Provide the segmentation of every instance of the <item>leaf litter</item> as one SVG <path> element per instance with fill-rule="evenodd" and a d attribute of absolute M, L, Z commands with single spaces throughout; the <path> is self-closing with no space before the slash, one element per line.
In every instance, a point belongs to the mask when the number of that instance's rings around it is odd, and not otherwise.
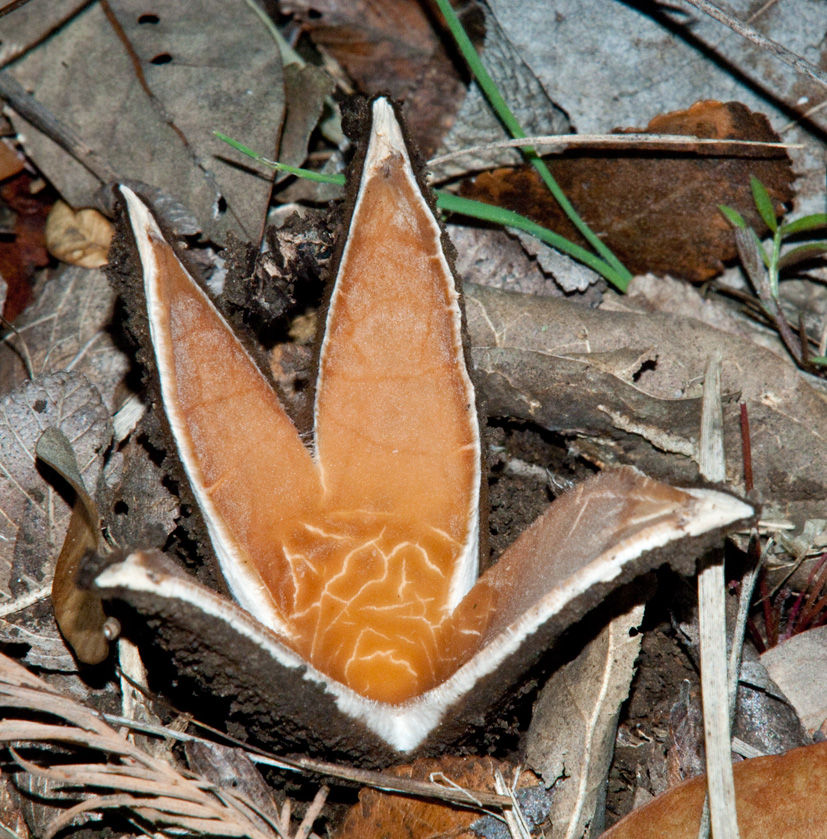
<path fill-rule="evenodd" d="M 573 367 L 575 383 L 582 381 L 583 362 L 587 363 L 590 373 L 586 378 L 590 383 L 595 376 L 602 382 L 599 388 L 587 385 L 580 417 L 574 410 L 570 424 L 551 419 L 546 425 L 565 434 L 571 445 L 596 462 L 611 462 L 620 448 L 628 447 L 631 459 L 646 464 L 655 464 L 667 474 L 674 474 L 678 441 L 692 440 L 691 423 L 681 424 L 678 410 L 671 417 L 642 412 L 643 421 L 637 415 L 638 407 L 659 398 L 660 407 L 674 399 L 676 391 L 681 395 L 675 408 L 685 411 L 692 407 L 692 386 L 697 377 L 692 364 L 685 364 L 686 337 L 696 328 L 692 322 L 686 324 L 687 332 L 673 335 L 666 326 L 651 339 L 651 328 L 658 320 L 638 320 L 632 334 L 645 336 L 646 340 L 630 348 L 636 352 L 625 352 L 619 340 L 624 333 L 627 340 L 630 333 L 623 318 L 619 317 L 609 333 L 619 339 L 615 344 L 599 350 L 590 345 L 602 329 L 593 329 L 589 335 L 588 348 L 578 345 L 553 348 L 551 354 L 564 365 L 574 359 L 578 364 Z M 754 447 L 756 461 L 760 463 L 764 456 L 773 457 L 773 445 L 777 451 L 779 439 L 796 441 L 784 449 L 787 455 L 800 455 L 791 470 L 801 494 L 798 499 L 800 513 L 805 514 L 812 508 L 806 503 L 809 499 L 816 507 L 824 497 L 821 479 L 807 465 L 817 465 L 821 450 L 817 430 L 818 424 L 810 420 L 810 409 L 817 405 L 819 400 L 817 387 L 813 384 L 811 393 L 800 401 L 798 386 L 780 361 L 774 363 L 760 354 L 761 364 L 756 371 L 748 364 L 731 380 L 737 385 L 744 379 L 751 386 L 756 404 L 760 406 L 763 393 L 760 388 L 762 381 L 785 382 L 781 400 L 774 391 L 764 406 L 776 421 L 768 425 L 760 421 L 752 424 L 765 430 L 765 438 Z M 489 393 L 489 402 L 503 399 L 503 415 L 529 416 L 534 421 L 531 407 L 538 395 L 532 386 L 517 382 L 504 397 L 496 387 Z M 508 322 L 508 339 L 503 345 L 484 343 L 481 350 L 502 349 L 506 360 L 500 367 L 493 363 L 487 371 L 491 380 L 507 378 L 525 350 L 512 336 L 520 331 L 512 328 L 525 314 L 521 309 L 513 322 Z M 635 396 L 626 396 L 613 409 L 609 403 L 609 419 L 600 419 L 589 405 L 596 393 L 615 393 L 619 390 Z M 723 341 L 729 351 L 723 357 L 754 360 L 750 345 L 745 339 L 740 346 L 707 332 L 707 339 L 713 346 Z M 62 338 L 51 342 L 48 352 L 42 353 L 43 369 L 61 369 L 51 365 L 64 342 Z M 684 464 L 676 469 L 692 469 L 693 448 L 691 444 L 683 455 L 678 454 L 677 461 Z M 547 332 L 569 322 L 565 316 L 561 321 L 538 322 L 537 332 Z M 549 350 L 544 347 L 530 347 L 531 363 L 539 365 Z M 580 437 L 584 415 L 592 423 L 591 439 Z M 67 348 L 66 357 L 74 358 L 86 343 L 78 333 L 73 353 Z M 65 297 L 64 318 L 72 319 L 72 295 Z M 572 388 L 570 377 L 569 389 L 561 392 L 561 399 L 567 401 L 579 388 Z M 729 451 L 736 451 L 735 433 L 731 431 Z M 100 387 L 108 405 L 111 387 Z M 784 488 L 789 482 L 777 490 L 778 499 L 784 500 Z M 699 359 L 708 345 L 703 343 L 697 348 Z M 783 512 L 796 513 L 795 506 L 787 505 Z M 806 452 L 814 452 L 810 464 L 806 463 Z M 27 330 L 31 336 L 38 324 L 34 323 Z M 45 320 L 40 325 L 53 323 L 44 311 Z M 775 478 L 787 479 L 780 471 L 775 471 Z M 734 385 L 731 394 L 741 395 Z M 725 420 L 732 429 L 732 416 Z M 32 346 L 37 348 L 40 341 L 32 340 Z M 810 488 L 806 489 L 806 481 L 812 481 Z M 78 330 L 84 319 L 78 318 Z M 485 308 L 486 317 L 492 311 Z M 670 320 L 672 326 L 680 320 Z M 633 389 L 623 391 L 624 385 Z M 776 460 L 779 468 L 784 463 Z M 771 480 L 769 490 L 774 491 Z"/>

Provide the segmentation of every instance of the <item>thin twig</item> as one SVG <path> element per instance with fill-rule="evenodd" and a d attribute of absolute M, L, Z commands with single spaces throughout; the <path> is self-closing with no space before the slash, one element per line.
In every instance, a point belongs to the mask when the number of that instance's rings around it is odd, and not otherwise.
<path fill-rule="evenodd" d="M 506 783 L 500 770 L 495 768 L 494 775 L 495 788 L 498 793 L 507 795 L 511 798 L 512 804 L 511 808 L 507 809 L 504 814 L 504 819 L 512 839 L 531 839 L 531 830 L 527 820 L 517 799 L 515 787 L 519 775 L 515 776 L 514 783 L 510 788 Z"/>
<path fill-rule="evenodd" d="M 799 72 L 806 75 L 823 85 L 827 87 L 827 75 L 816 66 L 779 43 L 767 37 L 745 23 L 729 11 L 706 0 L 685 0 L 691 5 L 728 27 L 739 35 L 767 51 Z"/>
<path fill-rule="evenodd" d="M 4 17 L 22 6 L 29 2 L 29 0 L 11 0 L 0 8 L 0 18 Z"/>
<path fill-rule="evenodd" d="M 464 148 L 432 158 L 428 162 L 429 166 L 434 167 L 463 156 L 503 149 L 530 147 L 547 147 L 551 151 L 563 151 L 570 147 L 633 147 L 647 145 L 663 146 L 665 151 L 675 147 L 680 151 L 687 146 L 712 146 L 757 147 L 769 149 L 803 148 L 802 144 L 791 144 L 780 142 L 769 142 L 749 140 L 704 138 L 691 135 L 636 133 L 624 133 L 622 134 L 576 134 L 542 135 L 497 141 Z"/>
<path fill-rule="evenodd" d="M 739 408 L 742 452 L 742 460 L 745 492 L 748 494 L 753 491 L 754 485 L 752 466 L 751 439 L 748 408 L 746 402 L 741 402 Z"/>
<path fill-rule="evenodd" d="M 61 147 L 98 179 L 103 184 L 120 181 L 119 175 L 86 144 L 75 131 L 59 119 L 49 110 L 28 93 L 12 75 L 6 71 L 0 71 L 0 98 L 4 99 L 13 110 Z"/>
<path fill-rule="evenodd" d="M 398 777 L 390 774 L 301 757 L 289 757 L 275 756 L 193 719 L 193 724 L 220 740 L 243 750 L 254 763 L 288 771 L 322 776 L 372 787 L 383 791 L 431 798 L 464 804 L 477 800 L 484 807 L 503 808 L 511 805 L 508 797 L 489 792 L 463 789 L 456 790 L 437 784 Z M 147 723 L 107 714 L 102 717 L 112 725 L 126 726 L 136 731 L 183 742 L 192 741 L 204 741 L 203 737 Z"/>
<path fill-rule="evenodd" d="M 24 365 L 29 380 L 33 380 L 35 376 L 33 364 L 26 340 L 16 326 L 0 314 L 0 324 L 6 327 L 10 331 L 0 338 L 0 343 L 8 341 L 10 335 L 14 335 L 18 340 L 20 345 L 19 349 L 9 343 L 10 348 L 19 355 Z"/>
<path fill-rule="evenodd" d="M 698 578 L 699 619 L 701 664 L 701 681 L 710 825 L 714 839 L 735 839 L 739 837 L 731 759 L 731 735 L 729 717 L 728 667 L 726 648 L 725 582 L 722 557 L 704 566 Z M 726 478 L 723 443 L 723 419 L 721 399 L 721 356 L 715 353 L 709 360 L 705 374 L 702 403 L 701 439 L 699 469 L 704 479 L 718 483 Z M 706 836 L 706 826 L 702 820 L 699 837 Z"/>
<path fill-rule="evenodd" d="M 35 603 L 45 600 L 50 596 L 52 584 L 50 580 L 46 585 L 42 586 L 8 602 L 0 604 L 0 618 L 19 612 Z"/>
<path fill-rule="evenodd" d="M 737 696 L 744 639 L 748 617 L 756 582 L 764 560 L 764 556 L 758 556 L 757 560 L 751 568 L 742 579 L 739 594 L 738 612 L 736 618 L 730 651 L 729 674 L 729 712 L 730 726 L 734 724 L 737 707 Z M 750 535 L 750 545 L 757 545 L 758 535 L 754 528 Z"/>
<path fill-rule="evenodd" d="M 734 233 L 738 254 L 744 268 L 764 307 L 766 314 L 770 317 L 787 349 L 797 364 L 802 364 L 803 353 L 800 342 L 787 321 L 777 299 L 772 293 L 769 282 L 759 250 L 759 245 L 752 231 L 735 227 Z"/>
<path fill-rule="evenodd" d="M 99 748 L 106 745 L 121 754 L 140 763 L 156 760 L 141 751 L 138 747 L 119 737 L 117 741 L 108 742 L 111 730 L 108 725 L 126 725 L 134 730 L 182 741 L 203 739 L 184 733 L 111 715 L 102 716 L 52 691 L 20 665 L 0 654 L 0 699 L 5 706 L 36 708 L 45 713 L 52 713 L 83 729 L 78 742 L 89 743 L 91 737 Z M 460 789 L 456 790 L 422 781 L 401 778 L 385 773 L 355 768 L 307 758 L 286 758 L 274 757 L 202 724 L 204 729 L 212 732 L 224 741 L 243 749 L 253 762 L 285 770 L 333 778 L 396 793 L 426 797 L 468 805 L 470 800 L 477 800 L 484 806 L 500 809 L 511 807 L 509 796 L 482 791 Z M 26 698 L 11 701 L 4 689 L 4 683 L 24 686 L 33 693 Z M 14 720 L 0 721 L 0 731 L 9 739 L 24 739 Z M 25 729 L 29 736 L 36 732 L 42 740 L 59 733 L 59 725 L 48 728 Z"/>

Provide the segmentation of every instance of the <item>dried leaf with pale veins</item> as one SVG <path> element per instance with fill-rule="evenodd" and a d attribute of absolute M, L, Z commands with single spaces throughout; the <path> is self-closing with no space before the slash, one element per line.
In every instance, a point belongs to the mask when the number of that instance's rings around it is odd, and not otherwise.
<path fill-rule="evenodd" d="M 819 730 L 827 734 L 827 699 L 824 688 L 827 683 L 827 626 L 821 626 L 795 635 L 768 650 L 761 655 L 761 660 L 772 679 L 782 690 L 799 715 L 804 726 L 810 733 Z"/>
<path fill-rule="evenodd" d="M 690 481 L 698 479 L 696 462 L 700 399 L 698 388 L 708 356 L 717 349 L 723 358 L 722 393 L 736 394 L 748 407 L 751 424 L 755 486 L 765 500 L 786 506 L 788 516 L 813 505 L 822 511 L 827 490 L 823 465 L 827 460 L 827 442 L 821 430 L 827 426 L 827 401 L 786 360 L 743 338 L 676 314 L 597 311 L 552 298 L 538 298 L 465 285 L 466 316 L 478 380 L 491 415 L 522 418 L 563 433 L 578 433 L 578 445 L 603 463 L 631 462 L 654 476 Z M 741 482 L 739 406 L 731 399 L 724 404 L 725 449 L 728 455 L 727 483 L 737 487 Z M 641 364 L 629 366 L 629 359 L 638 356 Z"/>
<path fill-rule="evenodd" d="M 602 824 L 606 779 L 613 754 L 618 715 L 622 704 L 628 695 L 642 636 L 635 631 L 643 619 L 644 605 L 635 605 L 627 612 L 614 618 L 582 650 L 575 659 L 556 670 L 545 685 L 535 706 L 525 744 L 527 763 L 541 774 L 547 786 L 556 785 L 551 811 L 552 839 L 577 839 Z"/>
<path fill-rule="evenodd" d="M 731 227 L 718 209 L 719 203 L 734 206 L 760 235 L 767 230 L 756 210 L 750 188 L 750 175 L 758 177 L 767 187 L 776 208 L 792 199 L 792 168 L 785 150 L 702 146 L 698 155 L 670 152 L 578 154 L 546 161 L 557 182 L 583 218 L 633 273 L 666 273 L 701 282 L 722 271 L 723 263 L 737 256 Z M 520 212 L 577 243 L 585 243 L 531 166 L 484 173 L 463 188 L 463 195 Z M 705 138 L 780 142 L 765 116 L 734 102 L 702 101 L 684 110 L 655 117 L 644 131 L 651 133 L 693 135 Z"/>
<path fill-rule="evenodd" d="M 38 291 L 36 301 L 17 321 L 20 338 L 11 334 L 0 346 L 0 381 L 10 388 L 25 381 L 26 372 L 18 350 L 21 339 L 25 341 L 35 372 L 40 375 L 67 369 L 83 374 L 96 388 L 111 413 L 119 408 L 123 393 L 123 383 L 130 366 L 130 358 L 115 342 L 110 326 L 115 316 L 116 293 L 103 271 L 64 266 L 53 273 Z M 178 513 L 178 502 L 163 485 L 163 475 L 139 444 L 129 443 L 113 454 L 108 464 L 107 497 L 99 500 L 103 511 L 115 508 L 110 533 L 120 545 L 143 544 L 151 536 L 162 544 L 175 525 L 174 520 Z M 123 483 L 115 489 L 110 488 L 119 483 L 119 477 Z"/>
<path fill-rule="evenodd" d="M 36 302 L 15 322 L 21 337 L 10 335 L 0 345 L 0 380 L 8 390 L 26 381 L 26 371 L 19 352 L 20 341 L 24 339 L 36 376 L 67 369 L 84 374 L 97 389 L 111 411 L 119 407 L 116 403 L 117 387 L 129 369 L 130 361 L 124 352 L 116 346 L 108 328 L 113 316 L 115 294 L 103 271 L 72 267 L 65 267 L 53 273 L 38 291 Z"/>
<path fill-rule="evenodd" d="M 224 789 L 253 803 L 258 812 L 250 817 L 265 834 L 269 832 L 267 824 L 257 817 L 259 812 L 272 822 L 279 822 L 279 814 L 275 805 L 272 788 L 266 783 L 259 769 L 244 750 L 205 740 L 193 740 L 184 742 L 184 749 L 190 769 L 218 788 Z"/>
<path fill-rule="evenodd" d="M 97 391 L 84 376 L 76 373 L 58 372 L 35 380 L 6 395 L 0 404 L 0 602 L 20 598 L 48 582 L 69 521 L 70 509 L 51 484 L 40 475 L 35 465 L 35 444 L 46 427 L 55 426 L 61 429 L 73 446 L 85 484 L 91 488 L 96 488 L 102 464 L 101 453 L 107 446 L 111 435 L 109 415 Z"/>
<path fill-rule="evenodd" d="M 252 239 L 258 232 L 270 187 L 266 178 L 250 178 L 246 170 L 228 159 L 225 145 L 212 134 L 216 126 L 262 152 L 273 152 L 284 107 L 281 61 L 278 48 L 253 8 L 211 0 L 169 4 L 153 11 L 137 0 L 113 0 L 108 5 L 127 43 L 123 42 L 99 5 L 89 5 L 39 42 L 10 70 L 21 84 L 35 92 L 39 101 L 71 126 L 118 179 L 150 179 L 188 206 L 204 224 L 207 236 L 220 241 L 229 229 Z M 100 182 L 81 165 L 22 118 L 14 116 L 14 125 L 26 135 L 26 149 L 72 207 L 95 206 Z M 4 39 L 16 40 L 17 20 L 23 27 L 28 16 L 12 13 L 3 19 Z M 137 74 L 127 49 L 133 49 L 142 77 Z M 72 72 L 56 72 L 67 66 Z"/>
<path fill-rule="evenodd" d="M 50 609 L 44 599 L 41 607 L 27 608 L 24 613 L 10 604 L 12 620 L 0 619 L 0 645 L 19 645 L 18 649 L 25 649 L 25 653 L 17 657 L 18 662 L 34 668 L 41 668 L 52 673 L 77 673 L 77 661 L 67 646 L 58 628 Z M 43 598 L 48 598 L 48 588 L 44 588 Z M 6 607 L 0 606 L 4 612 Z"/>

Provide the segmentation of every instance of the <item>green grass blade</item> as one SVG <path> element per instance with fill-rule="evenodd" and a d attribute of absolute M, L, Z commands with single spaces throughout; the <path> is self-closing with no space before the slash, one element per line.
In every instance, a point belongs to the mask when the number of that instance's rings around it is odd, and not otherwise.
<path fill-rule="evenodd" d="M 554 232 L 513 211 L 438 190 L 437 195 L 437 206 L 441 209 L 508 227 L 516 228 L 525 231 L 588 266 L 600 274 L 622 292 L 627 290 L 631 277 L 627 271 L 623 274 L 591 252 Z"/>
<path fill-rule="evenodd" d="M 732 226 L 741 229 L 746 229 L 747 225 L 744 219 L 738 211 L 727 205 L 718 205 L 718 209 Z"/>
<path fill-rule="evenodd" d="M 762 219 L 770 230 L 775 233 L 778 227 L 773 203 L 763 184 L 756 177 L 750 176 L 750 184 L 755 204 Z"/>
<path fill-rule="evenodd" d="M 820 240 L 800 245 L 785 252 L 779 257 L 778 264 L 779 269 L 787 268 L 791 265 L 804 261 L 818 258 L 827 253 L 827 241 Z"/>
<path fill-rule="evenodd" d="M 345 176 L 341 174 L 328 174 L 293 166 L 275 161 L 253 150 L 239 142 L 218 131 L 212 133 L 219 139 L 246 156 L 273 169 L 289 173 L 314 182 L 344 186 Z"/>
<path fill-rule="evenodd" d="M 512 211 L 452 194 L 442 190 L 435 190 L 438 208 L 500 225 L 523 230 L 592 268 L 623 293 L 627 290 L 631 277 L 627 270 L 624 274 L 591 252 L 521 215 Z M 311 170 L 290 166 L 273 161 L 221 133 L 216 131 L 215 135 L 238 151 L 262 164 L 312 181 L 343 186 L 345 182 L 344 174 L 322 174 Z"/>
<path fill-rule="evenodd" d="M 526 137 L 525 133 L 480 59 L 478 54 L 448 0 L 435 0 L 459 49 L 480 87 L 497 115 L 515 139 Z M 626 285 L 631 280 L 632 275 L 612 252 L 581 218 L 569 201 L 547 167 L 532 147 L 526 147 L 524 153 L 540 175 L 555 199 L 574 225 L 594 249 L 611 266 L 618 275 L 626 278 Z"/>
<path fill-rule="evenodd" d="M 827 213 L 814 213 L 816 214 L 807 215 L 782 225 L 780 229 L 783 236 L 789 235 L 802 232 L 806 232 L 827 227 Z"/>

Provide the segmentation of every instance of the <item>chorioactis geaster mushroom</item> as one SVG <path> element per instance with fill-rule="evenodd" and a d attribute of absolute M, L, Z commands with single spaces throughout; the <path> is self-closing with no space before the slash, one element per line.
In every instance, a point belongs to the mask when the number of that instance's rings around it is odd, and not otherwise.
<path fill-rule="evenodd" d="M 306 447 L 269 383 L 163 236 L 148 207 L 129 188 L 121 187 L 142 266 L 150 329 L 164 410 L 227 585 L 240 607 L 192 580 L 156 552 L 138 551 L 98 573 L 96 584 L 105 597 L 124 599 L 149 617 L 172 649 L 203 650 L 202 675 L 213 690 L 254 714 L 253 733 L 285 744 L 378 761 L 439 748 L 485 725 L 486 715 L 560 632 L 622 582 L 662 563 L 678 541 L 720 539 L 719 530 L 753 515 L 750 507 L 728 494 L 704 489 L 677 489 L 652 481 L 631 468 L 600 475 L 560 499 L 478 580 L 481 450 L 474 392 L 463 349 L 460 298 L 431 202 L 415 174 L 399 123 L 387 99 L 373 101 L 371 130 L 325 324 L 316 385 L 313 441 Z"/>

